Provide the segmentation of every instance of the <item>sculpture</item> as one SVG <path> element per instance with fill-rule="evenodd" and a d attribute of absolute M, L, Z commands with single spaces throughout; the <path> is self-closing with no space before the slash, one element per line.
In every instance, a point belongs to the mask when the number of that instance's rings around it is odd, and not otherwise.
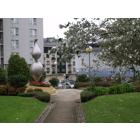
<path fill-rule="evenodd" d="M 43 71 L 43 65 L 37 60 L 39 59 L 41 55 L 41 51 L 38 45 L 37 40 L 35 40 L 34 43 L 34 47 L 32 53 L 32 57 L 33 57 L 35 61 L 31 66 L 31 74 L 33 78 L 35 81 L 39 81 L 42 75 Z"/>

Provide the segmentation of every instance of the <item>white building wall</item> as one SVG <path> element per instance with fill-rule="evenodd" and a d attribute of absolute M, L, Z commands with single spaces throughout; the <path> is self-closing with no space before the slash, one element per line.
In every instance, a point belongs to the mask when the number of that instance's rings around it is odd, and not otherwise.
<path fill-rule="evenodd" d="M 17 23 L 13 24 L 10 18 L 4 18 L 3 21 L 3 27 L 4 45 L 4 64 L 7 65 L 8 63 L 9 58 L 12 52 L 13 53 L 19 53 L 20 56 L 25 58 L 25 59 L 28 64 L 32 64 L 33 62 L 32 56 L 31 55 L 32 49 L 33 49 L 31 45 L 31 40 L 32 42 L 36 39 L 38 39 L 38 44 L 42 52 L 42 55 L 40 59 L 38 60 L 42 63 L 44 63 L 43 58 L 43 19 L 39 18 L 36 19 L 36 25 L 32 25 L 30 22 L 31 19 L 27 18 L 19 18 L 17 19 Z M 12 47 L 12 40 L 18 40 L 19 42 L 19 47 L 15 48 Z M 18 28 L 18 35 L 16 36 L 12 35 L 11 30 L 13 28 Z M 31 29 L 35 29 L 37 31 L 37 35 L 35 36 L 31 36 Z"/>
<path fill-rule="evenodd" d="M 91 69 L 100 71 L 107 70 L 112 70 L 112 68 L 105 64 L 104 63 L 98 56 L 99 52 L 96 52 L 96 50 L 91 53 L 90 54 L 90 63 L 91 71 L 93 70 Z M 78 56 L 77 55 L 75 56 L 76 66 L 76 70 L 77 72 L 86 70 L 87 72 L 89 68 L 89 54 L 87 53 L 83 53 Z"/>

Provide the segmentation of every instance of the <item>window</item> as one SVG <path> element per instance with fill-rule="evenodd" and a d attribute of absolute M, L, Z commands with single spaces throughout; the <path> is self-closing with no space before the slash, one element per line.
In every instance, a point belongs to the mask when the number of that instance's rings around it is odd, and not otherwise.
<path fill-rule="evenodd" d="M 33 25 L 37 25 L 37 18 L 30 18 L 29 21 L 30 24 Z"/>
<path fill-rule="evenodd" d="M 53 52 L 52 57 L 55 57 L 55 54 Z"/>
<path fill-rule="evenodd" d="M 55 68 L 52 68 L 52 74 L 55 74 L 56 73 Z"/>
<path fill-rule="evenodd" d="M 49 58 L 49 54 L 46 54 L 46 58 Z"/>
<path fill-rule="evenodd" d="M 30 34 L 32 37 L 36 37 L 37 35 L 37 29 L 30 29 Z"/>
<path fill-rule="evenodd" d="M 76 72 L 76 70 L 77 69 L 73 68 L 73 72 Z"/>
<path fill-rule="evenodd" d="M 45 69 L 47 70 L 47 73 L 50 73 L 50 68 Z"/>
<path fill-rule="evenodd" d="M 14 24 L 18 24 L 18 19 L 16 18 L 11 18 L 11 23 Z"/>
<path fill-rule="evenodd" d="M 81 61 L 81 65 L 84 65 L 84 58 L 82 58 Z"/>
<path fill-rule="evenodd" d="M 19 47 L 19 40 L 12 40 L 11 43 L 13 49 L 15 49 Z"/>
<path fill-rule="evenodd" d="M 19 28 L 11 28 L 11 34 L 14 36 L 18 36 L 19 34 Z"/>
<path fill-rule="evenodd" d="M 73 66 L 75 66 L 75 61 L 73 61 Z"/>
<path fill-rule="evenodd" d="M 47 61 L 47 65 L 50 65 L 50 61 Z"/>

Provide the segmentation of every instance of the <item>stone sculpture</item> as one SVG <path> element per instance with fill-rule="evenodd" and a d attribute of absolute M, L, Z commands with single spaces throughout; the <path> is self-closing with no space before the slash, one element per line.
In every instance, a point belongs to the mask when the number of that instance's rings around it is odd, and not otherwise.
<path fill-rule="evenodd" d="M 31 74 L 33 78 L 35 81 L 39 81 L 43 73 L 43 65 L 37 60 L 39 59 L 41 55 L 41 51 L 38 45 L 37 40 L 35 40 L 34 43 L 34 45 L 32 53 L 32 57 L 33 57 L 35 61 L 31 66 Z"/>

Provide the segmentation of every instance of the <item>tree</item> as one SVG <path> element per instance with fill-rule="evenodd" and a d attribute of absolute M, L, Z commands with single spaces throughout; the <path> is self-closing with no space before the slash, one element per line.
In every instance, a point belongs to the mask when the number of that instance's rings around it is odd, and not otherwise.
<path fill-rule="evenodd" d="M 27 80 L 28 78 L 28 81 L 30 76 L 28 64 L 26 62 L 24 58 L 22 58 L 18 55 L 11 55 L 9 59 L 8 70 L 7 68 L 8 73 L 8 77 L 18 75 L 22 75 L 26 77 Z"/>
<path fill-rule="evenodd" d="M 136 69 L 139 65 L 140 67 L 140 56 L 139 58 L 140 52 L 140 19 L 132 19 L 126 18 L 128 19 L 109 19 L 101 30 L 100 35 L 103 41 L 102 41 L 101 45 L 103 49 L 102 54 L 102 58 L 114 67 L 118 67 L 123 68 L 130 69 L 133 71 L 134 75 L 134 79 L 136 78 L 136 74 L 137 70 Z"/>
<path fill-rule="evenodd" d="M 68 30 L 64 33 L 65 35 L 65 37 L 67 41 L 68 47 L 67 46 L 68 50 L 68 53 L 72 53 L 73 55 L 73 53 L 77 54 L 85 50 L 89 45 L 93 45 L 93 44 L 95 45 L 96 40 L 97 42 L 99 32 L 98 29 L 99 29 L 97 23 L 95 22 L 99 19 L 88 20 L 84 18 L 80 19 L 75 18 L 74 22 L 68 22 L 68 24 L 64 25 L 60 25 L 60 28 L 67 28 Z"/>

